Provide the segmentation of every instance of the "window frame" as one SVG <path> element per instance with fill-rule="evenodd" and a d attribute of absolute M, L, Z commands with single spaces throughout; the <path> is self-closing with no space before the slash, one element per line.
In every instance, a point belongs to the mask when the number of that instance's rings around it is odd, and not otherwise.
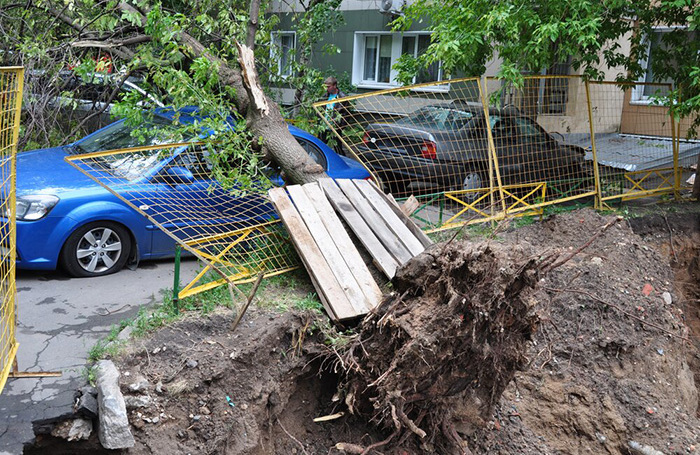
<path fill-rule="evenodd" d="M 644 73 L 636 80 L 637 84 L 633 86 L 630 101 L 630 105 L 643 105 L 648 106 L 654 104 L 654 98 L 644 94 L 645 85 L 646 79 L 650 69 L 649 67 L 652 42 L 649 38 L 649 34 L 645 34 L 643 40 L 645 43 L 646 50 L 644 59 L 640 61 L 640 65 L 644 68 Z M 681 25 L 677 26 L 652 26 L 652 34 L 670 32 L 676 30 L 686 30 L 687 32 L 691 32 L 687 25 Z M 673 89 L 673 82 L 670 83 L 670 88 Z M 664 82 L 658 82 L 658 84 L 664 84 Z"/>
<path fill-rule="evenodd" d="M 284 79 L 295 76 L 291 67 L 289 70 L 289 74 L 283 74 L 282 60 L 284 56 L 283 54 L 282 39 L 283 36 L 292 36 L 292 45 L 289 49 L 295 51 L 297 46 L 296 33 L 295 31 L 290 31 L 283 30 L 279 31 L 271 31 L 271 38 L 270 57 L 272 61 L 276 62 L 277 68 L 276 75 Z M 290 56 L 295 58 L 295 53 Z"/>
<path fill-rule="evenodd" d="M 417 55 L 420 36 L 429 36 L 433 33 L 427 31 L 405 32 L 401 33 L 382 31 L 355 31 L 354 38 L 352 84 L 362 89 L 387 89 L 400 87 L 403 86 L 396 81 L 397 72 L 392 68 L 402 54 L 403 40 L 406 37 L 415 37 L 413 56 Z M 379 74 L 379 62 L 382 36 L 391 36 L 391 67 L 390 71 L 389 82 L 376 82 Z M 375 80 L 365 79 L 365 57 L 367 49 L 367 38 L 377 37 L 377 54 L 375 58 Z M 449 83 L 423 87 L 414 90 L 418 91 L 433 92 L 449 92 Z M 442 62 L 439 62 L 438 73 L 441 83 L 450 79 L 443 79 L 444 75 L 442 66 Z M 415 76 L 413 82 L 415 85 Z"/>

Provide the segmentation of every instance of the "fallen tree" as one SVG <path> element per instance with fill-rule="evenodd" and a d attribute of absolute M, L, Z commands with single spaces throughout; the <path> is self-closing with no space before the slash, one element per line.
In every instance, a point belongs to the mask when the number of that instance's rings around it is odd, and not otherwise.
<path fill-rule="evenodd" d="M 255 45 L 259 35 L 261 0 L 253 0 L 248 3 L 227 5 L 225 13 L 218 2 L 205 2 L 194 5 L 165 5 L 158 2 L 77 2 L 59 9 L 51 1 L 32 2 L 26 10 L 10 5 L 0 11 L 7 19 L 2 47 L 18 51 L 3 54 L 4 64 L 22 64 L 24 59 L 38 59 L 47 65 L 50 61 L 55 67 L 76 66 L 76 60 L 84 62 L 75 71 L 84 73 L 95 68 L 94 61 L 108 56 L 107 71 L 117 66 L 126 74 L 139 71 L 170 95 L 175 108 L 189 104 L 199 105 L 207 114 L 218 112 L 222 125 L 229 113 L 246 126 L 245 147 L 240 140 L 236 145 L 246 151 L 228 150 L 241 161 L 255 162 L 259 158 L 274 162 L 282 169 L 290 182 L 301 183 L 313 181 L 323 176 L 324 172 L 292 137 L 276 103 L 267 97 L 261 88 L 256 68 Z M 247 22 L 240 22 L 243 9 L 247 8 Z M 135 112 L 140 108 L 135 99 L 131 104 Z M 24 53 L 19 52 L 20 46 L 25 46 Z M 225 130 L 223 125 L 212 129 Z"/>

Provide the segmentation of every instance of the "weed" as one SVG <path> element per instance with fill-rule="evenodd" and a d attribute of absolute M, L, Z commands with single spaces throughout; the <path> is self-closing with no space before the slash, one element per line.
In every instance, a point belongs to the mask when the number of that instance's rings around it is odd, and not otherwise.
<path fill-rule="evenodd" d="M 88 362 L 91 363 L 97 362 L 97 361 L 107 357 L 112 357 L 116 355 L 119 351 L 123 344 L 124 343 L 116 340 L 102 339 L 97 342 L 90 350 L 88 353 Z"/>
<path fill-rule="evenodd" d="M 321 312 L 322 310 L 322 306 L 318 297 L 315 292 L 311 292 L 305 297 L 296 302 L 295 308 L 301 310 L 309 310 Z"/>
<path fill-rule="evenodd" d="M 88 367 L 84 367 L 82 376 L 87 384 L 94 386 L 96 385 L 96 373 L 94 365 L 92 365 Z"/>
<path fill-rule="evenodd" d="M 126 320 L 124 320 L 110 328 L 110 333 L 104 338 L 96 343 L 88 352 L 88 360 L 90 364 L 109 356 L 113 356 L 117 354 L 122 344 L 118 340 L 118 334 L 130 323 Z"/>

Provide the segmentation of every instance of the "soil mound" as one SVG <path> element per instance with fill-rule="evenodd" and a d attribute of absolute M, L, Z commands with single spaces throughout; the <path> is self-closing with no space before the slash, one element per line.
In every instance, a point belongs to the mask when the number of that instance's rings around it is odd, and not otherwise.
<path fill-rule="evenodd" d="M 271 314 L 252 307 L 235 333 L 229 331 L 232 315 L 222 312 L 204 320 L 187 319 L 140 341 L 120 360 L 137 446 L 128 453 L 328 454 L 357 453 L 413 454 L 434 453 L 554 454 L 605 453 L 615 454 L 666 453 L 697 453 L 700 423 L 696 416 L 698 396 L 687 360 L 696 354 L 684 319 L 682 295 L 674 288 L 670 261 L 624 223 L 619 223 L 594 240 L 588 249 L 546 275 L 538 275 L 543 259 L 570 252 L 589 241 L 593 232 L 613 219 L 585 209 L 500 235 L 484 244 L 456 243 L 443 250 L 440 244 L 402 271 L 394 292 L 374 316 L 364 321 L 354 338 L 334 338 L 322 322 L 307 314 Z M 149 384 L 135 392 L 129 390 L 145 376 Z M 314 423 L 319 416 L 333 417 Z"/>

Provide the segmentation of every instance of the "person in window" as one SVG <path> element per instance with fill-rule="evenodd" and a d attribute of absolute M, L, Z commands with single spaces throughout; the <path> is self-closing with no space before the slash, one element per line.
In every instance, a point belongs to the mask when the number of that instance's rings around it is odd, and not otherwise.
<path fill-rule="evenodd" d="M 349 112 L 342 102 L 331 102 L 326 105 L 326 119 L 330 122 L 342 137 L 344 127 L 348 125 Z M 325 79 L 324 84 L 326 88 L 326 100 L 331 101 L 347 96 L 339 89 L 337 79 L 331 76 Z M 324 131 L 321 137 L 322 140 L 332 146 L 336 152 L 341 155 L 345 155 L 342 143 L 331 131 Z"/>

